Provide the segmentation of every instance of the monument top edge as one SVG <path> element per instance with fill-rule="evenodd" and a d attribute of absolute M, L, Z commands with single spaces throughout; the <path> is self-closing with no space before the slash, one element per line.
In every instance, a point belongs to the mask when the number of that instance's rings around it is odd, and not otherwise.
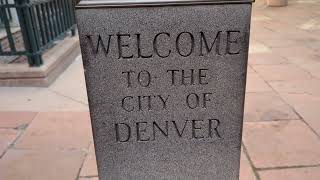
<path fill-rule="evenodd" d="M 81 0 L 76 6 L 76 8 L 100 8 L 105 7 L 110 8 L 125 7 L 134 7 L 153 6 L 163 6 L 194 5 L 201 5 L 222 4 L 237 4 L 248 3 L 252 3 L 256 0 Z"/>

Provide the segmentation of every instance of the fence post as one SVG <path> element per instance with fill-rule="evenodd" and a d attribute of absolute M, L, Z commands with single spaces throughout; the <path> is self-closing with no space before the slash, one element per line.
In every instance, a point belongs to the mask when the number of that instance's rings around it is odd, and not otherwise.
<path fill-rule="evenodd" d="M 40 42 L 38 41 L 39 37 L 37 37 L 37 29 L 38 29 L 33 15 L 33 11 L 32 6 L 28 6 L 30 1 L 28 0 L 15 0 L 15 4 L 18 5 L 16 9 L 20 25 L 21 31 L 23 37 L 25 48 L 28 53 L 28 61 L 30 66 L 34 67 L 38 67 L 42 65 L 43 63 L 42 58 L 40 52 Z"/>
<path fill-rule="evenodd" d="M 70 20 L 71 18 L 71 24 L 72 22 L 73 26 L 71 29 L 71 35 L 74 36 L 75 36 L 76 32 L 75 24 L 76 24 L 75 16 L 74 12 L 75 14 L 75 5 L 77 4 L 78 0 L 70 0 L 71 5 L 70 9 L 71 15 Z"/>

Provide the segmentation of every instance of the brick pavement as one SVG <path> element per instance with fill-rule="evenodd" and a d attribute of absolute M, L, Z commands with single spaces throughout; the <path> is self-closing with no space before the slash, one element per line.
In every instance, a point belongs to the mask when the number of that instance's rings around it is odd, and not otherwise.
<path fill-rule="evenodd" d="M 245 110 L 245 118 L 243 138 L 243 148 L 241 162 L 241 180 L 320 180 L 320 52 L 320 2 L 315 0 L 291 0 L 289 6 L 284 8 L 266 8 L 262 1 L 258 0 L 254 6 L 248 71 L 248 77 Z M 74 77 L 82 76 L 81 60 L 74 63 L 52 86 L 46 89 L 18 88 L 0 88 L 0 96 L 2 100 L 0 106 L 4 110 L 0 112 L 0 180 L 97 180 L 97 173 L 85 92 L 83 77 L 78 81 L 74 81 Z"/>

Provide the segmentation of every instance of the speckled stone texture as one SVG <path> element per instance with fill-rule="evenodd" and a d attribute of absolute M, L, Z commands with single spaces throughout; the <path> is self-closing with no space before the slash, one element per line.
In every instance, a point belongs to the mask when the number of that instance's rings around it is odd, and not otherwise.
<path fill-rule="evenodd" d="M 76 11 L 88 93 L 100 180 L 156 180 L 160 179 L 175 180 L 238 180 L 243 116 L 243 110 L 250 24 L 251 8 L 250 4 L 174 6 L 117 8 L 96 8 L 80 9 Z M 208 54 L 205 43 L 209 46 L 217 40 Z M 154 42 L 155 36 L 160 33 L 158 41 Z M 172 74 L 171 70 L 175 70 L 174 75 L 174 84 L 172 80 Z M 193 80 L 189 77 L 193 71 Z M 183 82 L 182 73 L 186 76 Z M 206 37 L 200 36 L 202 31 Z M 138 44 L 137 36 L 141 36 Z"/>

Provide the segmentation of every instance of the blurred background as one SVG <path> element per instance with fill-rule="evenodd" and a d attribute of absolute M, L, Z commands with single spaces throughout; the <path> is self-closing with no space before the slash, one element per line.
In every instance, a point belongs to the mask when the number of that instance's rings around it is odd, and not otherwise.
<path fill-rule="evenodd" d="M 75 0 L 0 0 L 0 180 L 98 180 L 97 173 L 84 77 L 74 13 Z M 241 165 L 241 180 L 320 180 L 320 0 L 257 0 L 253 5 L 247 83 Z"/>

